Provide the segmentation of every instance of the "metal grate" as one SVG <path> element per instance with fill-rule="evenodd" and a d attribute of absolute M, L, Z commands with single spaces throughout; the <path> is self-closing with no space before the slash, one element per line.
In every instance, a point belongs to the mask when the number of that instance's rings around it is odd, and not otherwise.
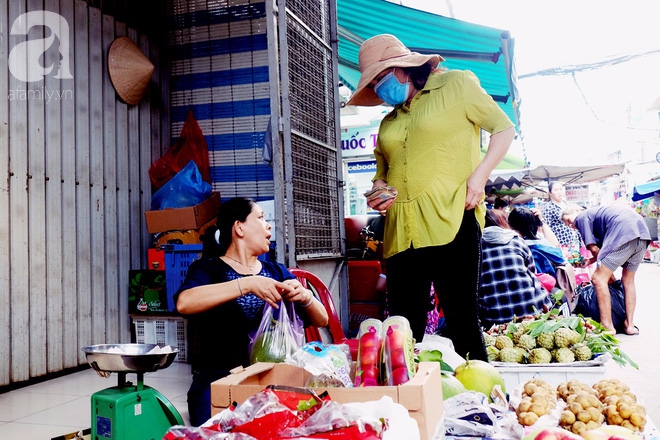
<path fill-rule="evenodd" d="M 294 173 L 293 177 L 294 203 L 294 222 L 296 226 L 296 253 L 299 258 L 330 256 L 339 256 L 341 252 L 339 230 L 339 214 L 337 168 L 336 158 L 334 154 L 312 142 L 300 136 L 292 136 L 292 142 Z"/>
<path fill-rule="evenodd" d="M 336 143 L 336 137 L 334 116 L 335 94 L 336 87 L 333 82 L 332 74 L 333 70 L 331 53 L 330 49 L 317 40 L 295 21 L 289 21 L 287 30 L 289 53 L 290 90 L 291 110 L 291 127 L 293 131 L 298 131 L 322 143 L 334 148 Z"/>
<path fill-rule="evenodd" d="M 329 5 L 327 1 L 313 0 L 297 0 L 287 2 L 286 5 L 290 12 L 295 16 L 320 39 L 325 42 L 329 42 L 331 33 L 331 23 Z"/>
<path fill-rule="evenodd" d="M 341 255 L 339 195 L 337 141 L 335 114 L 335 94 L 337 89 L 334 79 L 330 40 L 329 1 L 292 1 L 287 22 L 288 67 L 290 87 L 291 131 L 293 203 L 296 257 L 300 259 L 319 257 L 333 257 Z"/>

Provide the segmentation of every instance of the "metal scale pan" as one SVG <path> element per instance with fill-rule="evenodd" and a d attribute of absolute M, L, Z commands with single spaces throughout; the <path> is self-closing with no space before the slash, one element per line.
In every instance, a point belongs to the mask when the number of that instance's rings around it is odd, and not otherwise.
<path fill-rule="evenodd" d="M 169 367 L 171 365 L 178 353 L 178 349 L 173 349 L 169 352 L 157 353 L 150 353 L 150 351 L 159 346 L 156 344 L 103 344 L 88 346 L 83 348 L 88 362 L 93 369 L 100 373 L 141 373 L 152 372 Z"/>

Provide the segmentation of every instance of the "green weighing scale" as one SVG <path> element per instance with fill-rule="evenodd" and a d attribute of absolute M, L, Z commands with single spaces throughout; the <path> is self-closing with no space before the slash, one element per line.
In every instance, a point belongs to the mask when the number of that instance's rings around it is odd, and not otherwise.
<path fill-rule="evenodd" d="M 169 367 L 178 353 L 176 349 L 167 352 L 151 351 L 157 348 L 157 344 L 105 344 L 90 346 L 83 348 L 90 366 L 102 376 L 107 378 L 114 372 L 118 373 L 118 385 L 95 393 L 91 397 L 91 440 L 160 440 L 171 426 L 185 424 L 177 409 L 159 392 L 143 383 L 144 373 L 152 372 Z M 126 381 L 127 373 L 137 373 L 137 384 Z"/>

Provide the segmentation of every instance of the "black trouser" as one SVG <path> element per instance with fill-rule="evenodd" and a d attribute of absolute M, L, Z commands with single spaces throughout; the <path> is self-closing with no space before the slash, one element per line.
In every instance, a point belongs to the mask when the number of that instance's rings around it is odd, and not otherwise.
<path fill-rule="evenodd" d="M 191 426 L 199 426 L 211 418 L 211 396 L 210 387 L 211 383 L 229 374 L 228 371 L 211 369 L 194 369 L 191 385 L 187 394 L 188 409 Z"/>
<path fill-rule="evenodd" d="M 388 297 L 390 315 L 402 315 L 409 320 L 414 337 L 418 342 L 422 341 L 427 321 L 427 313 L 432 307 L 429 297 L 432 282 L 443 310 L 446 326 L 442 333 L 453 341 L 455 351 L 460 355 L 472 359 L 487 360 L 483 336 L 478 316 L 478 291 L 481 267 L 481 231 L 473 210 L 465 211 L 461 226 L 454 240 L 446 245 L 415 249 L 411 248 L 388 258 L 386 262 Z"/>

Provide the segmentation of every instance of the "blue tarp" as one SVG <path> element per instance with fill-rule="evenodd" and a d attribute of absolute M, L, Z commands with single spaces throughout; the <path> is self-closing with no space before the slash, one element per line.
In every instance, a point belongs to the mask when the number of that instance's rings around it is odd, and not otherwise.
<path fill-rule="evenodd" d="M 650 197 L 653 197 L 655 192 L 660 192 L 660 179 L 635 186 L 633 189 L 633 193 L 632 200 L 635 201 L 643 200 Z"/>

